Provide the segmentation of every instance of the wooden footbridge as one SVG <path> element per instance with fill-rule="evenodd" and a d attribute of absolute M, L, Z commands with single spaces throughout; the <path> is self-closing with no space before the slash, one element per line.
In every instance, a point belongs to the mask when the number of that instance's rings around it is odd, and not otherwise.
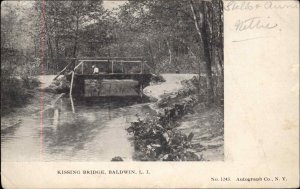
<path fill-rule="evenodd" d="M 70 95 L 74 96 L 83 97 L 113 97 L 136 96 L 142 96 L 144 87 L 148 86 L 153 75 L 151 72 L 152 68 L 148 65 L 146 61 L 140 57 L 108 57 L 110 58 L 106 57 L 102 58 L 77 59 L 74 69 L 67 73 L 66 75 L 71 84 L 70 87 Z M 98 68 L 98 72 L 94 73 L 94 68 Z"/>

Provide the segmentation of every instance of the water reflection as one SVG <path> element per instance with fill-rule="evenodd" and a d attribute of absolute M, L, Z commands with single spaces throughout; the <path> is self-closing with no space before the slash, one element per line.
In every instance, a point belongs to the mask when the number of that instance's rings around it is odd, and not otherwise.
<path fill-rule="evenodd" d="M 69 97 L 63 97 L 51 106 L 45 106 L 42 117 L 43 117 L 42 124 L 43 124 L 42 135 L 40 128 L 40 112 L 28 117 L 23 117 L 20 123 L 1 132 L 1 154 L 2 161 L 40 161 L 40 141 L 42 138 L 42 153 L 43 161 L 109 161 L 116 156 L 120 156 L 125 160 L 130 161 L 133 153 L 133 146 L 129 140 L 129 136 L 125 129 L 133 119 L 136 119 L 136 114 L 145 114 L 151 111 L 147 103 L 147 99 L 120 99 L 115 98 L 95 99 L 73 99 L 73 108 Z"/>

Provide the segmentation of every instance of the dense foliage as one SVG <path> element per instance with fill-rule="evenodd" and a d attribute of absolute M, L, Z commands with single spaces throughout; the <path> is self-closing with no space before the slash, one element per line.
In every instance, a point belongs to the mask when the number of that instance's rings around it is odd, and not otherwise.
<path fill-rule="evenodd" d="M 126 1 L 115 10 L 105 9 L 102 0 L 83 0 L 79 1 L 6 1 L 1 4 L 1 70 L 8 70 L 13 75 L 19 75 L 54 74 L 61 70 L 69 63 L 75 63 L 74 59 L 78 57 L 103 57 L 108 56 L 145 57 L 149 65 L 154 68 L 154 72 L 160 73 L 165 72 L 196 73 L 206 79 L 205 91 L 207 103 L 217 102 L 223 98 L 223 9 L 221 0 L 208 0 L 204 1 L 186 0 L 148 0 Z"/>
<path fill-rule="evenodd" d="M 23 105 L 34 95 L 34 91 L 33 89 L 37 87 L 40 83 L 34 78 L 28 77 L 25 75 L 19 78 L 13 77 L 12 77 L 10 71 L 2 68 L 1 73 L 1 115 L 7 114 L 8 113 L 15 107 L 19 107 Z"/>
<path fill-rule="evenodd" d="M 135 122 L 131 123 L 131 125 L 127 130 L 128 132 L 133 134 L 136 153 L 135 154 L 136 159 L 144 161 L 155 161 L 159 160 L 164 161 L 194 161 L 205 160 L 194 149 L 194 145 L 192 141 L 194 134 L 192 131 L 188 135 L 183 133 L 177 129 L 183 116 L 194 113 L 194 108 L 197 104 L 198 107 L 205 103 L 199 99 L 197 94 L 199 84 L 196 78 L 190 79 L 192 80 L 183 81 L 183 89 L 166 95 L 160 100 L 157 103 L 159 110 L 157 115 L 148 115 L 144 118 L 140 118 Z"/>

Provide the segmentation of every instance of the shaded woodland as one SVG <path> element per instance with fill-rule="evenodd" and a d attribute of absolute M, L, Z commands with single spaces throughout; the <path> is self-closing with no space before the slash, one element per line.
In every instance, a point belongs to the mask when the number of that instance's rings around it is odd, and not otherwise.
<path fill-rule="evenodd" d="M 224 67 L 223 52 L 223 5 L 221 0 L 207 0 L 203 1 L 193 0 L 149 0 L 127 1 L 117 8 L 110 10 L 105 8 L 102 1 L 88 0 L 80 1 L 32 1 L 20 3 L 15 1 L 1 3 L 1 99 L 12 91 L 4 91 L 9 88 L 10 77 L 17 76 L 28 77 L 43 74 L 55 74 L 79 57 L 144 57 L 152 68 L 154 73 L 191 73 L 199 75 L 199 94 L 204 92 L 207 103 L 223 103 L 223 71 Z M 202 80 L 205 84 L 201 85 Z"/>

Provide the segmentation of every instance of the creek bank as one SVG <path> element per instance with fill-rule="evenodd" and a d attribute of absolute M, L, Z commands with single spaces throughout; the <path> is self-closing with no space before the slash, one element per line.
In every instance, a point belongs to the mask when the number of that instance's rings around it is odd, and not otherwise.
<path fill-rule="evenodd" d="M 187 81 L 176 81 L 172 78 L 179 78 L 174 75 L 165 80 L 170 82 L 172 88 L 170 93 L 164 93 L 155 96 L 158 100 L 155 104 L 157 115 L 146 115 L 144 119 L 138 117 L 137 121 L 131 123 L 131 126 L 127 130 L 128 132 L 133 134 L 133 139 L 136 152 L 133 159 L 144 161 L 204 161 L 202 155 L 195 151 L 192 142 L 194 136 L 193 132 L 184 133 L 177 129 L 181 124 L 181 120 L 185 115 L 194 113 L 194 106 L 204 107 L 204 103 L 200 101 L 198 97 L 197 78 L 194 77 Z M 168 87 L 164 88 L 168 90 Z M 161 85 L 166 85 L 165 83 Z"/>
<path fill-rule="evenodd" d="M 182 117 L 180 126 L 176 129 L 186 134 L 193 131 L 194 135 L 191 145 L 198 155 L 202 155 L 203 159 L 207 161 L 223 161 L 224 159 L 224 110 L 222 106 L 218 106 L 214 105 L 208 108 L 203 108 L 197 105 L 193 108 L 194 112 L 193 114 L 188 114 Z"/>
<path fill-rule="evenodd" d="M 45 87 L 44 90 L 45 92 L 56 93 L 68 93 L 70 89 L 70 83 L 67 79 L 66 76 L 63 75 L 57 78 L 57 79 L 52 81 L 49 86 Z"/>
<path fill-rule="evenodd" d="M 34 96 L 40 83 L 37 79 L 33 77 L 29 77 L 7 76 L 5 74 L 1 76 L 1 115 L 3 116 L 15 111 L 17 107 L 18 108 L 22 107 L 30 101 Z"/>
<path fill-rule="evenodd" d="M 53 76 L 43 75 L 45 76 L 27 77 L 14 77 L 7 80 L 2 80 L 1 86 L 3 90 L 1 90 L 1 132 L 5 133 L 5 130 L 12 128 L 18 127 L 22 122 L 24 117 L 31 116 L 34 114 L 38 113 L 42 110 L 44 111 L 49 108 L 53 106 L 53 99 L 56 99 L 58 95 L 56 94 L 44 92 L 45 87 L 50 85 Z"/>
<path fill-rule="evenodd" d="M 70 89 L 70 81 L 68 81 L 65 75 L 61 75 L 56 79 L 49 83 L 51 84 L 46 86 L 42 89 L 46 92 L 55 93 L 68 93 Z M 153 84 L 165 81 L 163 77 L 159 75 L 155 75 L 153 74 L 151 78 L 151 83 Z"/>

